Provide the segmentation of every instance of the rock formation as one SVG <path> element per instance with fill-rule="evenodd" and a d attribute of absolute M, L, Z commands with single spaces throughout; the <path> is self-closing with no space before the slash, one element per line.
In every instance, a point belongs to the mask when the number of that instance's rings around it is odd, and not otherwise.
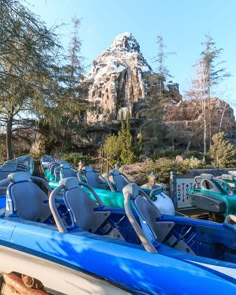
<path fill-rule="evenodd" d="M 127 112 L 132 120 L 132 127 L 134 135 L 137 136 L 137 130 L 142 128 L 143 144 L 146 155 L 152 154 L 161 146 L 163 147 L 176 145 L 176 147 L 185 148 L 190 146 L 194 148 L 201 147 L 203 140 L 203 114 L 200 100 L 183 100 L 179 92 L 178 84 L 171 81 L 167 83 L 164 77 L 153 71 L 141 53 L 140 46 L 131 33 L 124 33 L 117 36 L 109 48 L 99 55 L 94 61 L 90 72 L 88 76 L 89 85 L 88 100 L 91 107 L 87 114 L 87 122 L 90 127 L 87 133 L 92 142 L 96 141 L 98 145 L 103 142 L 110 129 L 119 131 L 119 120 L 123 117 L 125 119 Z M 206 112 L 207 110 L 208 137 L 210 141 L 210 135 L 221 130 L 225 130 L 229 138 L 235 137 L 235 120 L 232 108 L 224 101 L 217 98 L 211 98 L 207 103 Z M 164 105 L 163 116 L 158 116 L 160 105 L 158 101 L 163 100 L 167 101 Z M 162 117 L 162 122 L 157 121 Z"/>
<path fill-rule="evenodd" d="M 174 105 L 169 103 L 164 105 L 164 112 L 163 121 L 165 128 L 165 132 L 166 136 L 173 139 L 177 146 L 191 144 L 195 148 L 202 146 L 203 142 L 203 116 L 202 103 L 198 98 L 193 100 L 184 100 Z M 235 134 L 235 129 L 236 125 L 233 110 L 227 102 L 216 97 L 206 100 L 206 115 L 207 133 L 208 143 L 212 135 L 220 131 L 225 131 L 227 137 L 233 141 Z"/>
<path fill-rule="evenodd" d="M 117 36 L 109 48 L 100 55 L 93 61 L 93 65 L 88 77 L 91 86 L 89 90 L 88 100 L 92 108 L 87 114 L 87 119 L 88 123 L 102 121 L 119 120 L 122 116 L 125 117 L 127 113 L 132 114 L 134 104 L 140 100 L 144 99 L 148 92 L 148 88 L 155 86 L 157 92 L 160 88 L 164 88 L 164 82 L 159 75 L 155 74 L 143 56 L 140 50 L 140 46 L 131 33 L 124 33 Z M 169 87 L 173 86 L 176 87 L 176 84 L 170 84 Z"/>

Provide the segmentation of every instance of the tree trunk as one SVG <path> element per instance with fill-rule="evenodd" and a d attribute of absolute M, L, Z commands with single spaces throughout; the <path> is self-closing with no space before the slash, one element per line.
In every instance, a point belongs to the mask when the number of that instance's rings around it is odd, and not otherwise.
<path fill-rule="evenodd" d="M 188 142 L 187 146 L 185 150 L 185 153 L 188 153 L 191 145 L 191 139 L 189 139 Z"/>
<path fill-rule="evenodd" d="M 206 102 L 204 97 L 203 102 L 203 126 L 204 124 L 203 129 L 203 161 L 205 164 L 206 159 L 207 145 L 207 129 L 206 112 Z"/>
<path fill-rule="evenodd" d="M 221 131 L 223 123 L 223 119 L 225 114 L 227 104 L 225 103 L 224 102 L 224 107 L 223 111 L 221 115 L 219 127 L 219 133 Z"/>
<path fill-rule="evenodd" d="M 211 111 L 211 87 L 210 78 L 209 76 L 208 89 L 208 109 L 209 125 L 209 146 L 211 147 L 212 131 L 212 118 L 211 114 L 212 116 Z"/>
<path fill-rule="evenodd" d="M 13 119 L 14 118 L 10 117 L 7 122 L 6 133 L 6 146 L 7 160 L 13 159 L 13 155 L 12 138 L 12 129 Z"/>

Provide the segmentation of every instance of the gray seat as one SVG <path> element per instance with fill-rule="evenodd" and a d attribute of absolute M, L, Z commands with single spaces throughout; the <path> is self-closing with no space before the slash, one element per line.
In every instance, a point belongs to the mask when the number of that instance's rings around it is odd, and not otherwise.
<path fill-rule="evenodd" d="M 101 201 L 92 189 L 91 191 L 95 199 L 94 201 L 88 192 L 79 187 L 79 180 L 75 177 L 69 177 L 61 180 L 58 187 L 50 194 L 49 203 L 51 210 L 53 216 L 60 232 L 67 232 L 68 230 L 61 217 L 58 211 L 57 202 L 57 197 L 59 192 L 64 191 L 64 197 L 63 195 L 64 202 L 69 212 L 72 223 L 72 228 L 77 226 L 83 229 L 94 233 L 103 225 L 110 215 L 112 213 L 109 211 L 95 211 L 102 205 Z"/>
<path fill-rule="evenodd" d="M 0 180 L 2 180 L 8 177 L 9 174 L 13 172 L 16 172 L 17 166 L 16 160 L 12 160 L 5 162 L 0 168 Z"/>
<path fill-rule="evenodd" d="M 121 192 L 122 192 L 123 188 L 130 182 L 126 176 L 118 170 L 117 169 L 113 169 L 108 173 L 107 178 L 111 185 L 114 189 L 114 191 Z"/>
<path fill-rule="evenodd" d="M 158 242 L 162 242 L 169 233 L 172 228 L 173 228 L 174 224 L 173 222 L 156 222 L 161 218 L 161 214 L 157 207 L 153 203 L 147 195 L 134 183 L 130 183 L 123 188 L 124 199 L 124 203 L 125 211 L 129 220 L 140 239 L 145 249 L 149 252 L 153 253 L 157 253 L 156 247 Z"/>
<path fill-rule="evenodd" d="M 41 166 L 45 169 L 49 168 L 50 163 L 53 161 L 53 157 L 49 155 L 46 155 L 42 156 L 40 160 Z"/>
<path fill-rule="evenodd" d="M 52 162 L 49 167 L 49 170 L 50 174 L 54 176 L 54 170 L 57 168 L 55 167 L 59 167 L 61 165 L 57 162 Z"/>
<path fill-rule="evenodd" d="M 64 163 L 59 166 L 55 168 L 54 173 L 55 177 L 60 178 L 60 181 L 62 178 L 71 177 L 76 177 L 77 175 L 76 171 L 72 169 L 71 165 L 68 163 Z"/>
<path fill-rule="evenodd" d="M 27 220 L 34 221 L 43 222 L 47 220 L 51 215 L 50 209 L 48 203 L 48 198 L 47 194 L 42 191 L 37 184 L 32 181 L 30 173 L 26 172 L 16 172 L 8 175 L 8 177 L 10 184 L 8 187 L 6 198 L 6 216 L 10 216 L 15 215 Z"/>
<path fill-rule="evenodd" d="M 106 180 L 91 167 L 89 166 L 85 166 L 85 168 L 84 166 L 80 172 L 79 170 L 78 177 L 81 182 L 85 181 L 91 186 L 95 188 L 108 189 L 109 189 L 109 186 Z"/>

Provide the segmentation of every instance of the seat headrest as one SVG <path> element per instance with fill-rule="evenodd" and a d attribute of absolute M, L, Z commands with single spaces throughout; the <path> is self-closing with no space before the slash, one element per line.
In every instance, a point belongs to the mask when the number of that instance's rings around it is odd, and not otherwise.
<path fill-rule="evenodd" d="M 222 179 L 233 180 L 234 180 L 234 176 L 230 174 L 222 174 L 221 177 Z"/>
<path fill-rule="evenodd" d="M 68 163 L 62 163 L 60 166 L 66 169 L 71 168 L 71 165 Z"/>
<path fill-rule="evenodd" d="M 110 174 L 115 175 L 119 175 L 120 173 L 120 171 L 116 169 L 112 169 L 110 172 Z"/>
<path fill-rule="evenodd" d="M 206 178 L 211 179 L 214 177 L 213 174 L 207 173 L 203 173 L 199 176 L 202 178 Z"/>
<path fill-rule="evenodd" d="M 82 170 L 85 170 L 87 172 L 92 172 L 93 170 L 94 169 L 90 166 L 86 166 L 82 168 L 84 169 Z"/>
<path fill-rule="evenodd" d="M 3 165 L 5 165 L 8 164 L 6 165 L 10 164 L 14 164 L 18 161 L 15 159 L 11 159 L 13 160 L 7 160 L 6 163 L 5 161 Z"/>
<path fill-rule="evenodd" d="M 17 165 L 18 163 L 21 164 L 29 165 L 31 161 L 30 160 L 29 158 L 18 158 L 17 160 L 16 158 Z"/>
<path fill-rule="evenodd" d="M 31 178 L 31 174 L 27 172 L 14 172 L 16 173 L 12 173 L 8 175 L 9 180 L 12 182 L 17 183 L 15 182 L 25 181 L 29 181 Z"/>
<path fill-rule="evenodd" d="M 56 162 L 59 164 L 69 163 L 67 161 L 63 160 L 57 160 Z"/>
<path fill-rule="evenodd" d="M 129 194 L 131 194 L 135 199 L 139 194 L 139 186 L 138 188 L 137 184 L 133 183 L 130 183 L 128 184 L 124 187 L 122 191 L 124 195 L 125 196 Z"/>
<path fill-rule="evenodd" d="M 6 163 L 1 166 L 0 170 L 4 172 L 12 172 L 16 171 L 16 169 L 17 165 L 15 161 L 14 163 L 12 162 L 10 163 Z"/>
<path fill-rule="evenodd" d="M 68 178 L 64 178 L 60 180 L 59 185 L 64 185 L 67 191 L 68 190 L 75 188 L 78 188 L 79 184 L 78 178 L 76 177 L 66 177 Z"/>
<path fill-rule="evenodd" d="M 41 158 L 41 160 L 45 161 L 53 159 L 52 158 L 52 156 L 48 155 L 43 155 Z"/>

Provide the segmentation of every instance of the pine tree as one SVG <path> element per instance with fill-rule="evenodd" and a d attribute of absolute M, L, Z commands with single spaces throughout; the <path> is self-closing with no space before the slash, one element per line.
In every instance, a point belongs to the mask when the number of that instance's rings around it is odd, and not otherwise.
<path fill-rule="evenodd" d="M 133 137 L 131 133 L 129 120 L 129 116 L 127 116 L 126 120 L 121 119 L 121 128 L 117 135 L 114 134 L 107 137 L 105 141 L 103 146 L 104 150 L 104 153 L 109 160 L 116 161 L 120 161 L 124 164 L 130 164 L 135 162 L 137 158 L 136 155 L 134 145 Z"/>
<path fill-rule="evenodd" d="M 220 132 L 215 134 L 214 134 L 212 138 L 212 144 L 210 148 L 210 155 L 213 160 L 212 164 L 216 167 L 218 168 L 231 167 L 236 164 L 236 150 L 234 146 L 225 138 L 225 136 L 224 132 Z"/>
<path fill-rule="evenodd" d="M 196 70 L 196 78 L 192 82 L 192 86 L 191 90 L 187 92 L 187 96 L 191 98 L 198 99 L 200 103 L 202 108 L 203 120 L 203 161 L 205 161 L 207 150 L 208 144 L 212 145 L 211 144 L 210 140 L 212 136 L 212 130 L 211 125 L 212 121 L 211 114 L 211 97 L 212 89 L 224 79 L 230 76 L 230 74 L 226 72 L 226 69 L 220 66 L 224 61 L 217 63 L 216 62 L 223 50 L 222 48 L 217 49 L 214 41 L 212 37 L 207 34 L 205 42 L 201 44 L 205 47 L 201 53 L 201 58 L 195 66 Z"/>
<path fill-rule="evenodd" d="M 208 98 L 212 97 L 211 96 L 212 87 L 217 85 L 221 81 L 225 78 L 230 77 L 230 75 L 226 70 L 226 69 L 222 67 L 218 67 L 224 63 L 224 61 L 223 61 L 216 63 L 217 60 L 220 56 L 223 50 L 223 48 L 216 48 L 214 39 L 208 34 L 206 36 L 205 35 L 206 39 L 202 44 L 205 48 L 204 49 L 201 53 L 202 58 L 201 61 L 203 62 L 204 66 L 204 81 L 205 79 L 207 93 L 206 93 Z"/>
<path fill-rule="evenodd" d="M 130 164 L 135 162 L 136 158 L 133 143 L 133 138 L 131 133 L 129 120 L 129 116 L 128 115 L 125 121 L 122 120 L 121 123 L 121 129 L 118 135 L 118 142 L 120 143 L 121 149 L 120 159 L 122 163 L 126 164 Z"/>
<path fill-rule="evenodd" d="M 114 134 L 112 134 L 107 137 L 104 143 L 103 148 L 105 156 L 108 158 L 108 161 L 111 160 L 115 161 L 119 161 L 120 160 L 121 148 L 120 143 L 118 139 L 118 136 Z"/>
<path fill-rule="evenodd" d="M 69 148 L 72 144 L 71 141 L 73 132 L 76 128 L 76 132 L 82 131 L 82 124 L 80 124 L 84 117 L 87 104 L 87 101 L 85 101 L 83 93 L 82 84 L 84 68 L 83 63 L 83 57 L 80 56 L 80 53 L 82 44 L 79 35 L 80 20 L 76 18 L 72 20 L 73 24 L 73 32 L 68 51 L 68 55 L 65 56 L 65 61 L 62 67 L 58 69 L 60 73 L 60 84 L 59 91 L 60 99 L 58 103 L 56 112 L 60 113 L 60 122 L 57 123 L 57 128 L 59 127 L 64 138 L 61 142 L 61 147 L 63 151 L 66 147 L 66 144 Z"/>
<path fill-rule="evenodd" d="M 166 45 L 165 45 L 163 41 L 163 37 L 159 35 L 158 37 L 157 35 L 157 41 L 156 41 L 158 48 L 158 50 L 156 55 L 154 58 L 154 62 L 158 63 L 157 64 L 157 66 L 156 70 L 159 76 L 159 95 L 163 95 L 163 82 L 167 80 L 165 79 L 172 77 L 172 76 L 167 68 L 165 64 L 165 61 L 168 56 L 172 54 L 174 54 L 174 52 L 165 52 Z"/>
<path fill-rule="evenodd" d="M 205 35 L 206 39 L 202 44 L 205 48 L 204 49 L 201 53 L 202 59 L 202 61 L 204 65 L 204 79 L 206 91 L 206 95 L 208 106 L 208 111 L 209 131 L 208 129 L 210 139 L 212 137 L 211 118 L 211 102 L 210 97 L 211 99 L 212 88 L 217 85 L 225 78 L 230 77 L 230 75 L 228 72 L 227 73 L 225 68 L 221 67 L 221 65 L 225 62 L 223 61 L 217 63 L 216 61 L 220 56 L 223 50 L 223 48 L 216 48 L 215 43 L 215 42 L 212 37 L 208 34 L 206 36 Z"/>

